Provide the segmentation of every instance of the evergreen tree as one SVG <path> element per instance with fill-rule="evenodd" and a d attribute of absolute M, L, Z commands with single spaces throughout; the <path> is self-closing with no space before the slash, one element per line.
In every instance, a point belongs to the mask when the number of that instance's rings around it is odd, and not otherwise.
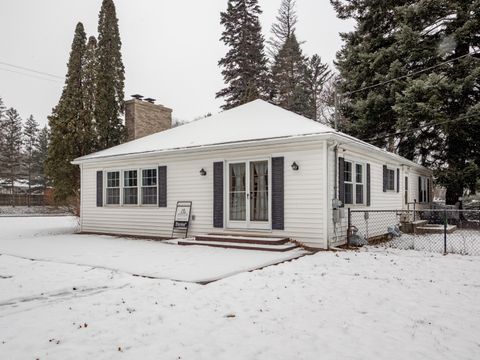
<path fill-rule="evenodd" d="M 221 24 L 225 28 L 220 39 L 229 47 L 228 53 L 217 63 L 223 68 L 222 75 L 227 86 L 216 94 L 217 98 L 222 97 L 226 99 L 222 109 L 229 109 L 259 98 L 265 98 L 268 90 L 268 74 L 267 61 L 264 50 L 264 40 L 259 19 L 261 11 L 257 0 L 229 0 L 227 10 L 221 13 Z"/>
<path fill-rule="evenodd" d="M 103 0 L 99 16 L 98 31 L 98 45 L 96 51 L 97 64 L 95 98 L 95 116 L 96 126 L 98 133 L 98 145 L 99 149 L 104 149 L 119 144 L 125 140 L 125 131 L 122 121 L 122 117 L 124 110 L 124 67 L 121 54 L 121 43 L 115 7 L 113 0 Z"/>
<path fill-rule="evenodd" d="M 0 96 L 0 151 L 2 148 L 5 140 L 5 136 L 2 131 L 3 126 L 2 126 L 4 119 L 5 121 L 4 115 L 5 117 L 5 111 L 6 109 L 3 102 L 3 100 Z M 0 161 L 0 168 L 2 168 L 2 164 Z M 1 161 L 1 157 L 0 159 Z"/>
<path fill-rule="evenodd" d="M 55 200 L 62 202 L 75 194 L 79 186 L 79 167 L 71 164 L 72 159 L 87 154 L 83 137 L 86 112 L 84 106 L 83 83 L 83 66 L 86 47 L 86 37 L 82 23 L 78 23 L 76 27 L 68 64 L 64 88 L 59 102 L 52 112 L 49 121 L 51 136 L 46 164 L 47 175 L 53 180 Z"/>
<path fill-rule="evenodd" d="M 273 24 L 271 30 L 272 35 L 268 42 L 269 47 L 268 52 L 273 59 L 278 53 L 285 43 L 290 36 L 295 32 L 298 19 L 295 8 L 296 4 L 296 0 L 282 0 L 276 19 L 276 23 Z"/>
<path fill-rule="evenodd" d="M 38 128 L 38 124 L 34 118 L 31 114 L 27 119 L 24 126 L 23 133 L 24 146 L 23 163 L 25 170 L 26 177 L 28 181 L 28 196 L 27 200 L 30 207 L 30 199 L 32 188 L 32 184 L 34 184 L 37 176 L 35 164 L 36 158 L 36 153 L 38 138 L 39 129 Z"/>
<path fill-rule="evenodd" d="M 20 178 L 22 155 L 22 121 L 17 111 L 10 107 L 6 112 L 3 120 L 0 124 L 0 131 L 3 137 L 2 147 L 0 150 L 0 164 L 2 164 L 0 176 L 8 181 L 8 184 L 11 189 L 11 202 L 12 206 L 15 206 L 15 182 Z"/>
<path fill-rule="evenodd" d="M 34 155 L 35 153 L 34 171 L 37 176 L 37 180 L 36 184 L 42 188 L 44 192 L 49 184 L 49 182 L 45 172 L 45 166 L 48 155 L 49 137 L 49 130 L 47 126 L 45 126 L 39 131 L 37 140 Z"/>
<path fill-rule="evenodd" d="M 97 57 L 97 42 L 94 36 L 90 36 L 87 43 L 84 59 L 83 70 L 83 93 L 84 103 L 83 105 L 85 113 L 84 120 L 84 124 L 82 128 L 82 135 L 84 146 L 83 152 L 87 154 L 96 150 L 100 150 L 98 147 L 98 137 L 97 139 L 98 130 L 95 123 L 95 99 L 97 80 L 97 70 L 98 66 Z"/>
<path fill-rule="evenodd" d="M 302 51 L 294 33 L 285 42 L 276 56 L 275 56 L 271 71 L 272 75 L 272 102 L 277 105 L 283 108 L 306 116 L 311 115 L 311 111 L 309 108 L 309 94 L 306 81 L 307 67 L 307 60 Z"/>
<path fill-rule="evenodd" d="M 479 176 L 479 150 L 477 145 L 480 130 L 478 113 L 479 95 L 480 64 L 473 51 L 480 46 L 478 32 L 479 27 L 478 0 L 459 0 L 419 1 L 409 0 L 387 1 L 380 0 L 344 1 L 332 1 L 340 18 L 353 18 L 357 23 L 355 30 L 342 36 L 345 43 L 342 49 L 337 55 L 337 63 L 342 78 L 340 90 L 347 93 L 341 110 L 351 119 L 345 130 L 365 140 L 374 137 L 373 143 L 410 158 L 436 167 L 439 182 L 447 187 L 447 203 L 455 203 L 466 187 L 474 188 Z M 366 91 L 355 91 L 365 87 Z"/>
<path fill-rule="evenodd" d="M 319 107 L 320 109 L 321 96 L 325 83 L 330 79 L 332 75 L 330 70 L 328 64 L 322 63 L 320 56 L 315 53 L 307 62 L 305 70 L 305 84 L 308 95 L 307 101 L 308 100 L 305 116 L 311 119 L 318 121 L 320 120 Z"/>

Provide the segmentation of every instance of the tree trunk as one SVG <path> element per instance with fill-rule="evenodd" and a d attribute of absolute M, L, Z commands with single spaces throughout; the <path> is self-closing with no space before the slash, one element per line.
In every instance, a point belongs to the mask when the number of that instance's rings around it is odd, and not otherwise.
<path fill-rule="evenodd" d="M 449 184 L 451 185 L 447 186 L 446 193 L 446 205 L 455 205 L 459 200 L 459 198 L 463 196 L 463 186 L 462 186 L 458 184 Z"/>

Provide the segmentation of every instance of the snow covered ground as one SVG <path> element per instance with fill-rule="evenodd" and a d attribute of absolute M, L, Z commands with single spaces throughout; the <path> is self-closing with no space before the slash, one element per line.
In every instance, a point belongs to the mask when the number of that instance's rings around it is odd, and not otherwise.
<path fill-rule="evenodd" d="M 321 359 L 479 359 L 480 352 L 480 257 L 431 254 L 415 251 L 368 248 L 358 252 L 322 252 L 252 272 L 246 272 L 205 285 L 133 276 L 126 272 L 88 266 L 68 264 L 55 260 L 60 241 L 44 243 L 53 255 L 48 261 L 34 261 L 7 255 L 0 255 L 0 359 Z M 21 242 L 32 237 L 41 243 L 50 237 L 39 234 L 61 233 L 53 238 L 64 239 L 72 224 L 49 224 L 54 230 L 35 230 L 34 220 L 24 226 L 15 223 L 16 231 L 11 230 L 13 224 L 0 221 L 0 239 L 12 238 L 25 245 L 17 249 L 19 255 L 24 252 L 25 257 L 42 250 L 42 246 L 34 246 L 34 241 Z M 114 250 L 106 247 L 103 237 L 98 237 L 99 251 Z M 90 246 L 95 246 L 88 236 L 78 236 Z M 0 253 L 4 253 L 3 247 L 11 244 L 2 240 Z M 72 254 L 80 249 L 73 247 Z M 127 239 L 112 239 L 121 242 Z"/>
<path fill-rule="evenodd" d="M 73 234 L 78 225 L 75 217 L 64 217 L 4 218 L 0 217 L 0 229 L 4 229 L 0 235 L 0 253 L 31 259 L 82 265 L 123 271 L 131 274 L 191 282 L 205 282 L 212 281 L 241 272 L 255 269 L 293 259 L 306 254 L 306 251 L 298 249 L 280 253 L 261 251 L 252 251 L 216 248 L 200 246 L 180 246 L 158 241 L 153 241 L 109 236 Z"/>

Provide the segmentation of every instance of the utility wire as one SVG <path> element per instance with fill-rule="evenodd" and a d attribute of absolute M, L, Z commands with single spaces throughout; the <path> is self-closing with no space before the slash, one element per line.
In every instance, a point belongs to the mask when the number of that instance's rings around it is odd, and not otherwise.
<path fill-rule="evenodd" d="M 366 90 L 380 86 L 382 86 L 395 81 L 406 78 L 411 77 L 416 75 L 436 68 L 465 57 L 480 54 L 480 52 L 474 52 L 459 56 L 435 65 L 404 75 L 372 85 L 361 88 L 351 91 L 339 94 L 339 96 L 346 96 L 360 92 Z"/>
<path fill-rule="evenodd" d="M 472 113 L 474 114 L 467 115 L 453 119 L 450 119 L 438 122 L 426 124 L 414 129 L 402 131 L 389 134 L 382 135 L 381 137 L 377 137 L 364 140 L 362 140 L 368 142 L 378 140 L 388 137 L 402 135 L 418 131 L 419 130 L 428 127 L 433 127 L 437 126 L 451 122 L 458 121 L 478 116 L 480 116 L 480 113 Z"/>
<path fill-rule="evenodd" d="M 15 68 L 21 70 L 27 71 L 45 76 L 47 76 L 58 79 L 63 80 L 64 80 L 64 77 L 63 77 L 53 74 L 29 68 L 15 65 L 10 63 L 5 63 L 7 62 L 0 61 L 0 64 L 3 65 Z"/>
<path fill-rule="evenodd" d="M 9 69 L 0 68 L 1 71 L 4 71 L 18 74 L 33 78 L 35 78 L 51 82 L 58 83 L 62 83 L 62 81 L 38 76 L 35 75 L 22 72 Z"/>

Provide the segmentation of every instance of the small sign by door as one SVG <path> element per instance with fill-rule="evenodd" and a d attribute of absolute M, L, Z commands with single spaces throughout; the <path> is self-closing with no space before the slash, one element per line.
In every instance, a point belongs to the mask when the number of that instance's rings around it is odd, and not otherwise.
<path fill-rule="evenodd" d="M 184 232 L 184 236 L 187 237 L 190 220 L 190 218 L 192 203 L 191 201 L 178 201 L 176 207 L 174 222 L 172 233 L 172 238 L 175 232 Z"/>

